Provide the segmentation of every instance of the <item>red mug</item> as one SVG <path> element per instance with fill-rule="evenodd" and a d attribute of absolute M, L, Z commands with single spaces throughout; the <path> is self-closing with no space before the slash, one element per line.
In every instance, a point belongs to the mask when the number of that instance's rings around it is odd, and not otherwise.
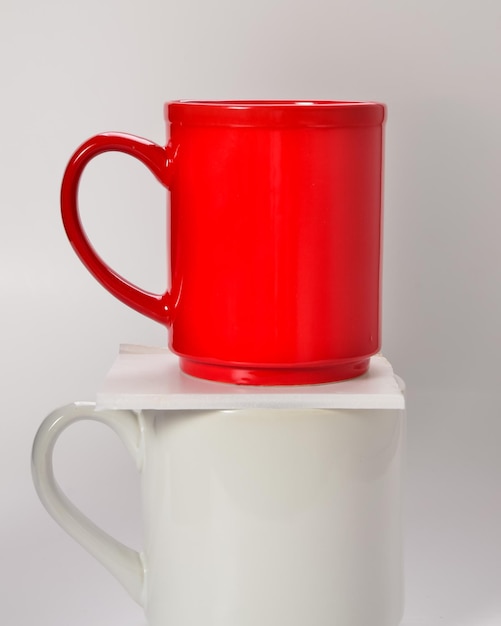
<path fill-rule="evenodd" d="M 170 125 L 170 137 L 165 147 L 129 134 L 105 133 L 92 137 L 74 153 L 64 174 L 61 193 L 62 215 L 68 238 L 85 266 L 104 287 L 126 304 L 170 328 L 170 349 L 179 356 L 183 372 L 206 379 L 248 385 L 279 385 L 321 383 L 357 377 L 367 370 L 371 356 L 380 350 L 381 215 L 384 105 L 376 103 L 325 101 L 177 101 L 164 106 Z M 170 192 L 170 262 L 171 290 L 164 294 L 151 294 L 130 283 L 107 266 L 89 243 L 79 218 L 78 187 L 83 169 L 94 156 L 107 151 L 121 151 L 141 160 Z"/>

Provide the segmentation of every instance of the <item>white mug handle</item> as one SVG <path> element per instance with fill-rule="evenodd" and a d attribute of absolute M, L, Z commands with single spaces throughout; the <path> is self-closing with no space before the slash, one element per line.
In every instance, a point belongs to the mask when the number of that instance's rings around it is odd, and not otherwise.
<path fill-rule="evenodd" d="M 54 477 L 53 464 L 53 452 L 55 444 L 60 435 L 69 425 L 82 420 L 93 420 L 107 425 L 118 435 L 134 459 L 137 467 L 141 469 L 142 461 L 141 430 L 137 414 L 131 411 L 116 410 L 110 411 L 97 411 L 93 403 L 76 402 L 58 409 L 51 413 L 40 426 L 34 441 L 32 455 L 32 474 L 36 490 L 42 503 L 49 513 L 62 528 L 100 562 L 121 583 L 136 602 L 143 606 L 143 598 L 145 569 L 143 561 L 143 555 L 119 542 L 99 528 L 90 520 L 65 496 Z"/>

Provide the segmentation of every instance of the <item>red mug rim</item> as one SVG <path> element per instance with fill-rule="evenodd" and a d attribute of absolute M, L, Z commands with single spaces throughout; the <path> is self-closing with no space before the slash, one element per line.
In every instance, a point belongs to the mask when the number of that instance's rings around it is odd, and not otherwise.
<path fill-rule="evenodd" d="M 371 126 L 379 126 L 385 121 L 386 109 L 385 104 L 374 102 L 322 100 L 223 100 L 219 101 L 189 100 L 179 100 L 166 103 L 164 109 L 165 119 L 174 124 L 201 126 L 295 126 L 320 127 Z"/>

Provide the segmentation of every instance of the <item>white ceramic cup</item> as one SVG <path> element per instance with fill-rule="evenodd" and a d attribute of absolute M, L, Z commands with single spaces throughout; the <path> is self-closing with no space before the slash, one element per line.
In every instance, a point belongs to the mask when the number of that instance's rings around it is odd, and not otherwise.
<path fill-rule="evenodd" d="M 402 615 L 401 472 L 405 414 L 401 410 L 259 409 L 176 411 L 99 411 L 90 403 L 73 403 L 54 412 L 41 424 L 33 448 L 33 476 L 40 499 L 56 521 L 114 575 L 144 608 L 151 626 L 397 626 Z M 145 546 L 141 554 L 121 544 L 103 532 L 71 504 L 58 487 L 52 470 L 52 451 L 58 436 L 69 424 L 86 419 L 104 422 L 118 434 L 136 461 L 142 477 Z"/>

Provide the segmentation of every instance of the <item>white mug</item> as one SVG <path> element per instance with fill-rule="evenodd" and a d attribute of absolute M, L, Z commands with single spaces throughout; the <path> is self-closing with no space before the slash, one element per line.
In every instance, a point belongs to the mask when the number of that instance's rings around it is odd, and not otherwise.
<path fill-rule="evenodd" d="M 377 626 L 397 626 L 402 614 L 401 501 L 401 471 L 405 416 L 402 410 L 270 409 L 151 411 L 96 410 L 91 403 L 76 403 L 52 412 L 39 428 L 33 447 L 33 476 L 41 502 L 60 525 L 110 571 L 145 609 L 149 626 Z M 113 428 L 130 451 L 142 475 L 145 544 L 141 554 L 125 546 L 96 527 L 63 495 L 54 478 L 51 455 L 58 436 L 69 424 L 86 419 L 100 421 Z"/>

